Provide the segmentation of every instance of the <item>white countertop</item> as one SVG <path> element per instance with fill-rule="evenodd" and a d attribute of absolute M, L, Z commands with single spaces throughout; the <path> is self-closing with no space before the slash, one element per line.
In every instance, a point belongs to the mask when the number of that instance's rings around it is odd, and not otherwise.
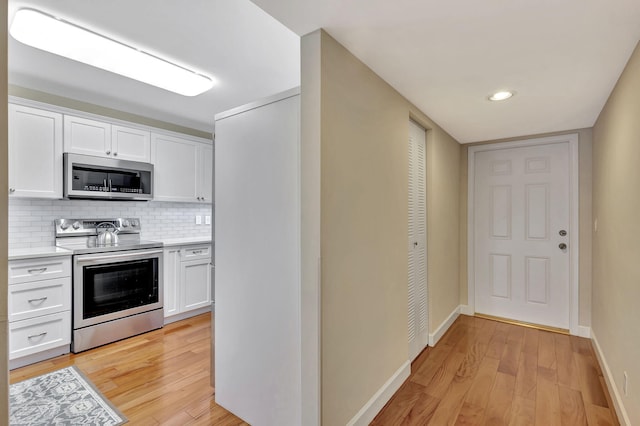
<path fill-rule="evenodd" d="M 71 256 L 73 253 L 69 250 L 54 246 L 44 246 L 40 247 L 14 249 L 9 249 L 8 260 L 14 260 L 48 257 L 61 256 Z M 164 246 L 177 246 L 197 244 L 211 244 L 211 237 L 183 237 L 179 238 L 159 239 L 155 238 L 152 240 L 154 241 L 162 242 Z"/>
<path fill-rule="evenodd" d="M 162 242 L 165 247 L 171 246 L 175 246 L 195 244 L 209 244 L 213 241 L 210 236 L 208 237 L 187 237 L 177 238 L 161 239 L 153 238 L 154 241 Z"/>
<path fill-rule="evenodd" d="M 72 256 L 72 251 L 64 249 L 59 247 L 53 246 L 44 246 L 42 247 L 25 248 L 15 249 L 9 249 L 8 259 L 11 260 L 26 259 L 47 257 L 64 256 Z"/>

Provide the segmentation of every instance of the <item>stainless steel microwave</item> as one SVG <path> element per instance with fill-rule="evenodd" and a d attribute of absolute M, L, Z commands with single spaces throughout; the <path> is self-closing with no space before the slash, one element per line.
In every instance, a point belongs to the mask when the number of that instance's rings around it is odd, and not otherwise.
<path fill-rule="evenodd" d="M 127 200 L 151 200 L 153 196 L 153 165 L 148 163 L 68 153 L 63 153 L 64 180 L 64 198 Z"/>

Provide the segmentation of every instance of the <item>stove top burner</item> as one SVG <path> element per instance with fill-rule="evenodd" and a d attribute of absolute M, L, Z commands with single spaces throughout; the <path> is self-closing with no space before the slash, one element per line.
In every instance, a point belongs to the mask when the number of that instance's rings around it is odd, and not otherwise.
<path fill-rule="evenodd" d="M 57 246 L 70 250 L 75 254 L 102 253 L 129 250 L 137 250 L 157 248 L 163 248 L 162 242 L 142 240 L 140 238 L 141 226 L 139 218 L 109 218 L 107 219 L 58 219 L 54 222 L 56 239 L 55 242 Z M 118 233 L 118 244 L 114 245 L 98 245 L 97 240 L 98 228 L 105 223 L 111 225 Z"/>

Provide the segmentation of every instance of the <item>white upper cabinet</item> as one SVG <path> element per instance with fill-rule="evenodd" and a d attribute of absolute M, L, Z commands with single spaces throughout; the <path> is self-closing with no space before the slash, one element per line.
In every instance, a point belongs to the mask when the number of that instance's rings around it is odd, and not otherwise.
<path fill-rule="evenodd" d="M 150 162 L 150 131 L 121 126 L 86 118 L 64 115 L 64 148 L 65 152 L 128 160 Z"/>
<path fill-rule="evenodd" d="M 211 202 L 212 158 L 212 145 L 201 142 L 167 135 L 152 133 L 151 138 L 151 160 L 154 165 L 154 200 L 163 201 L 194 202 Z"/>
<path fill-rule="evenodd" d="M 9 145 L 8 150 L 9 168 L 8 172 L 9 184 L 9 195 L 13 197 L 62 198 L 62 161 L 63 145 L 62 114 L 19 105 L 9 104 L 9 122 L 8 127 Z"/>
<path fill-rule="evenodd" d="M 121 159 L 144 162 L 150 162 L 150 132 L 145 130 L 137 129 L 113 124 L 111 134 L 112 140 L 111 147 L 113 156 Z"/>
<path fill-rule="evenodd" d="M 79 117 L 64 115 L 64 151 L 68 152 L 87 155 L 102 156 L 111 156 L 111 124 Z"/>
<path fill-rule="evenodd" d="M 9 172 L 9 196 L 14 197 L 45 198 L 63 198 L 63 152 L 150 163 L 154 164 L 154 201 L 213 203 L 213 146 L 211 140 L 159 130 L 132 123 L 104 118 L 65 108 L 33 101 L 16 99 L 9 104 Z"/>
<path fill-rule="evenodd" d="M 199 176 L 197 192 L 201 199 L 199 200 L 209 203 L 213 203 L 213 146 L 209 145 L 201 144 L 199 148 L 200 152 L 199 154 L 200 162 L 200 176 Z"/>

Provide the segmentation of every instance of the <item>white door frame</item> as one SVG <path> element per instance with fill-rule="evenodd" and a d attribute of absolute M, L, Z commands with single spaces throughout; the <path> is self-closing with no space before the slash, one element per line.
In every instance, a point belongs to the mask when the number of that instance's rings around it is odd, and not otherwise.
<path fill-rule="evenodd" d="M 468 148 L 468 185 L 467 246 L 468 296 L 467 307 L 462 312 L 469 315 L 475 314 L 475 272 L 474 268 L 475 260 L 475 220 L 474 216 L 475 168 L 475 154 L 479 152 L 562 143 L 569 143 L 569 177 L 570 209 L 569 216 L 571 233 L 569 242 L 571 249 L 569 253 L 570 257 L 569 284 L 569 330 L 572 335 L 580 335 L 579 318 L 579 208 L 579 174 L 578 133 L 571 134 L 491 144 L 472 146 Z"/>

